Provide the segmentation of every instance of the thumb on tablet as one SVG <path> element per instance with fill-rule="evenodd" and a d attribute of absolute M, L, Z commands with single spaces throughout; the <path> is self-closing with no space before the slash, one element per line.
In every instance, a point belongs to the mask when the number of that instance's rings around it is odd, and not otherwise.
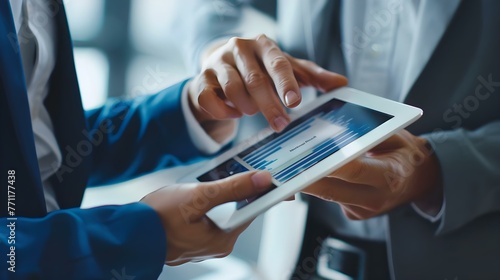
<path fill-rule="evenodd" d="M 209 199 L 204 210 L 207 211 L 216 206 L 227 202 L 238 201 L 253 197 L 265 191 L 272 185 L 271 180 L 271 176 L 270 172 L 260 171 L 250 172 L 238 174 L 227 178 L 207 183 L 202 183 L 197 186 L 197 191 Z"/>

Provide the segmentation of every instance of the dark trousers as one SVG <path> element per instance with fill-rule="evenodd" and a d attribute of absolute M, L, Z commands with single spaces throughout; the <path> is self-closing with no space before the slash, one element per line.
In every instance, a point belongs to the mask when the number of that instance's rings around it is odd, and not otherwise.
<path fill-rule="evenodd" d="M 386 242 L 364 240 L 356 238 L 342 236 L 329 229 L 317 219 L 314 215 L 319 215 L 309 210 L 308 219 L 307 223 L 300 255 L 293 274 L 291 280 L 309 280 L 324 279 L 317 274 L 318 257 L 321 253 L 323 241 L 329 237 L 333 237 L 351 245 L 359 248 L 363 250 L 366 256 L 363 269 L 363 279 L 370 280 L 383 280 L 390 279 L 390 275 L 388 265 L 388 258 L 386 246 Z M 328 215 L 328 213 L 322 213 L 322 215 Z"/>

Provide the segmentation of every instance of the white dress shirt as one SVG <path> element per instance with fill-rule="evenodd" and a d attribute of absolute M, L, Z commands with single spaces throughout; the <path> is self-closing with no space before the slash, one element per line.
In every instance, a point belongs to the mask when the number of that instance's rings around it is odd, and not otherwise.
<path fill-rule="evenodd" d="M 437 1 L 417 0 L 368 0 L 364 1 L 342 1 L 342 36 L 349 86 L 397 101 L 403 101 L 408 93 L 411 85 L 408 85 L 409 76 L 415 75 L 411 57 L 414 53 L 417 39 L 416 37 L 422 26 L 428 26 L 430 22 L 440 28 L 445 28 L 451 19 L 456 3 L 450 3 L 448 8 Z M 332 217 L 337 233 L 349 236 L 374 240 L 386 240 L 387 216 L 383 215 L 362 221 L 353 221 L 348 219 L 343 215 L 336 215 Z M 411 205 L 418 214 L 432 222 L 439 220 L 443 216 L 444 202 L 441 211 L 435 216 L 428 215 L 413 204 Z M 432 9 L 440 12 L 433 15 L 423 14 L 425 5 L 425 11 Z M 337 62 L 331 61 L 332 65 Z"/>
<path fill-rule="evenodd" d="M 47 211 L 55 210 L 59 208 L 51 185 L 48 178 L 55 173 L 62 163 L 62 156 L 58 146 L 57 141 L 54 135 L 52 122 L 48 113 L 43 103 L 49 91 L 49 80 L 54 68 L 56 53 L 56 29 L 53 17 L 45 1 L 29 0 L 10 0 L 15 25 L 20 45 L 27 88 L 29 105 L 33 130 L 36 151 L 41 178 L 44 189 Z"/>
<path fill-rule="evenodd" d="M 415 32 L 416 21 L 420 0 L 399 1 L 389 0 L 368 0 L 366 1 L 344 1 L 342 7 L 342 28 L 343 46 L 350 86 L 368 92 L 394 100 L 402 100 L 405 94 L 402 94 L 402 79 L 405 73 L 410 49 Z"/>

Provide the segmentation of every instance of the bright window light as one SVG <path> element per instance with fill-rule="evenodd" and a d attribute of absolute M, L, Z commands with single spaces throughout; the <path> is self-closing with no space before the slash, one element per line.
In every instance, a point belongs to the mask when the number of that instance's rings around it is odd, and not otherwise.
<path fill-rule="evenodd" d="M 178 18 L 173 13 L 176 9 L 176 5 L 181 5 L 183 1 L 165 0 L 133 0 L 131 3 L 130 27 L 131 41 L 133 43 L 134 47 L 143 52 L 156 52 L 169 45 L 169 39 L 168 31 L 171 27 L 175 18 Z"/>
<path fill-rule="evenodd" d="M 139 55 L 132 60 L 129 66 L 126 81 L 126 90 L 128 97 L 133 97 L 155 93 L 175 83 L 187 78 L 187 72 L 177 54 L 177 58 L 172 56 L 171 59 L 164 59 L 153 56 Z"/>
<path fill-rule="evenodd" d="M 77 74 L 82 98 L 83 106 L 86 110 L 98 107 L 105 103 L 107 96 L 109 73 L 109 67 L 108 60 L 102 52 L 92 48 L 75 48 L 75 61 Z"/>
<path fill-rule="evenodd" d="M 81 41 L 92 39 L 97 36 L 103 24 L 104 14 L 104 5 L 105 1 L 101 0 L 64 0 L 65 7 L 72 36 L 74 40 L 83 40 Z"/>

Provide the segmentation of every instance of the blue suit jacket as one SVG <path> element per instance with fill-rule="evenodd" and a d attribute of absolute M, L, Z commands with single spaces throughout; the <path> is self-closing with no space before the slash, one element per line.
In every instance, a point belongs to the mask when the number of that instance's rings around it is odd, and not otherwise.
<path fill-rule="evenodd" d="M 85 210 L 78 209 L 85 187 L 89 184 L 104 184 L 127 179 L 149 171 L 178 164 L 199 155 L 189 138 L 180 105 L 180 97 L 184 82 L 171 87 L 155 95 L 128 101 L 114 101 L 84 115 L 75 71 L 70 36 L 63 6 L 58 3 L 55 17 L 58 39 L 56 65 L 50 81 L 50 91 L 45 103 L 53 122 L 55 133 L 63 158 L 62 167 L 51 179 L 61 210 L 47 214 L 34 143 L 26 87 L 14 23 L 8 1 L 0 1 L 0 46 L 0 172 L 2 180 L 2 189 L 0 193 L 2 225 L 0 229 L 2 259 L 15 260 L 15 273 L 7 270 L 12 265 L 3 261 L 0 278 L 33 279 L 110 279 L 123 276 L 134 276 L 138 279 L 155 279 L 161 271 L 166 253 L 165 233 L 158 217 L 152 209 L 144 204 L 138 203 L 121 206 L 108 206 Z M 10 189 L 7 182 L 9 169 L 15 171 L 15 181 Z M 15 195 L 15 204 L 7 205 L 9 195 Z M 15 224 L 15 228 L 5 227 L 9 224 Z M 175 157 L 170 153 L 175 149 Z"/>

